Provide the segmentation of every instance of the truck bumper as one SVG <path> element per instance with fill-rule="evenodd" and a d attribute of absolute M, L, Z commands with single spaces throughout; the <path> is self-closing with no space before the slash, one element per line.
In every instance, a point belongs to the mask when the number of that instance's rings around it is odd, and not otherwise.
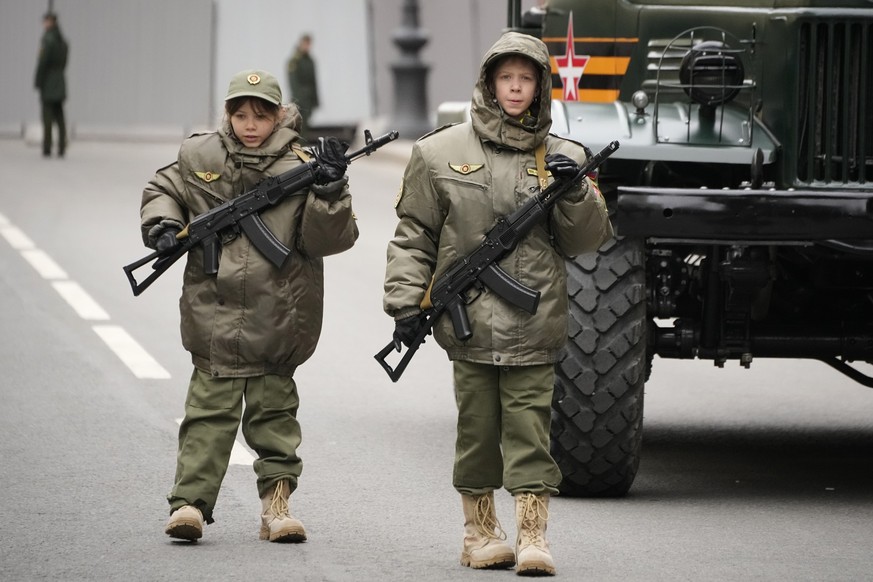
<path fill-rule="evenodd" d="M 873 240 L 873 191 L 834 191 L 700 190 L 636 187 L 623 187 L 618 190 L 617 209 L 614 222 L 617 235 L 687 240 L 750 241 L 808 241 L 838 239 Z"/>

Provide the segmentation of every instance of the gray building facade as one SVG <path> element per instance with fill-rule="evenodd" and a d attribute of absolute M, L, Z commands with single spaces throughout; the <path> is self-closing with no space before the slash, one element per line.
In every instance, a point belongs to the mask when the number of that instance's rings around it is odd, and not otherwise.
<path fill-rule="evenodd" d="M 0 137 L 21 137 L 39 125 L 39 104 L 33 81 L 43 14 L 51 3 L 70 45 L 67 114 L 72 139 L 180 139 L 195 129 L 214 127 L 221 114 L 221 106 L 229 76 L 244 68 L 261 68 L 274 72 L 288 92 L 285 65 L 300 35 L 307 31 L 315 37 L 312 52 L 317 64 L 321 105 L 313 119 L 313 124 L 389 125 L 395 102 L 392 67 L 401 55 L 392 38 L 401 25 L 405 0 L 323 0 L 319 2 L 277 0 L 0 0 L 0 117 Z M 428 40 L 419 57 L 428 68 L 426 109 L 432 122 L 439 102 L 469 99 L 482 55 L 507 25 L 505 0 L 418 0 L 419 23 Z"/>

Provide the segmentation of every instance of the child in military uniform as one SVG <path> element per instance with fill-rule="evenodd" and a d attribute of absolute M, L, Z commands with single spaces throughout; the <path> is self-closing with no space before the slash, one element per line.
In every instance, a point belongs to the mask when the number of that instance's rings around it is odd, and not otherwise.
<path fill-rule="evenodd" d="M 262 503 L 260 538 L 276 542 L 299 542 L 307 539 L 303 524 L 290 514 L 289 500 L 298 483 L 303 464 L 296 452 L 302 436 L 297 417 L 299 400 L 293 372 L 313 354 L 321 331 L 323 303 L 323 257 L 350 249 L 358 236 L 347 185 L 345 149 L 335 138 L 327 138 L 316 151 L 319 167 L 316 184 L 261 214 L 264 224 L 292 252 L 279 269 L 260 253 L 243 234 L 223 238 L 218 274 L 205 274 L 201 248 L 188 252 L 180 304 L 182 341 L 194 364 L 180 429 L 175 483 L 168 497 L 171 513 L 164 532 L 175 539 L 194 540 L 201 538 L 205 522 L 210 523 L 240 422 L 245 440 L 258 456 L 253 466 Z M 177 244 L 178 233 L 194 217 L 253 188 L 259 181 L 285 172 L 305 162 L 311 156 L 298 145 L 300 117 L 294 104 L 282 105 L 281 89 L 273 74 L 254 70 L 237 73 L 230 81 L 222 126 L 215 132 L 194 135 L 183 142 L 176 162 L 158 171 L 143 192 L 141 210 L 142 237 L 146 245 L 161 251 Z"/>
<path fill-rule="evenodd" d="M 587 179 L 558 201 L 547 221 L 534 229 L 499 265 L 507 274 L 542 293 L 538 309 L 533 315 L 506 302 L 486 288 L 466 307 L 473 335 L 466 342 L 455 337 L 450 317 L 437 320 L 433 336 L 453 362 L 455 394 L 458 413 L 453 485 L 461 495 L 465 526 L 461 564 L 474 568 L 515 568 L 522 575 L 555 575 L 555 568 L 545 536 L 550 495 L 557 493 L 561 474 L 549 451 L 550 413 L 554 381 L 554 363 L 567 338 L 568 301 L 564 258 L 596 249 L 613 234 L 603 199 Z M 472 99 L 471 120 L 436 131 L 414 143 L 395 210 L 400 220 L 388 248 L 384 310 L 395 319 L 395 340 L 409 345 L 422 327 L 421 304 L 432 277 L 439 278 L 455 261 L 476 249 L 498 217 L 510 215 L 550 180 L 575 176 L 587 157 L 583 145 L 550 135 L 551 73 L 546 45 L 534 37 L 513 32 L 504 35 L 486 52 Z M 504 486 L 515 498 L 517 534 L 514 550 L 506 542 L 496 516 L 493 491 Z"/>

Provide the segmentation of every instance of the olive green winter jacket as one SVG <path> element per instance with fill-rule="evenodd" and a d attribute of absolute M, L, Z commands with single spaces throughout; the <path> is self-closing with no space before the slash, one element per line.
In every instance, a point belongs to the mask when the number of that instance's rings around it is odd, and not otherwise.
<path fill-rule="evenodd" d="M 182 344 L 191 353 L 194 366 L 220 377 L 247 377 L 268 374 L 292 376 L 296 368 L 313 354 L 321 332 L 323 307 L 323 257 L 350 249 L 358 235 L 346 182 L 338 183 L 333 196 L 317 197 L 310 190 L 290 197 L 261 215 L 266 226 L 292 252 L 281 268 L 274 267 L 242 233 L 223 237 L 217 276 L 204 274 L 202 247 L 197 247 L 188 253 L 180 302 Z M 228 124 L 217 132 L 193 135 L 183 142 L 176 162 L 158 171 L 143 192 L 141 211 L 143 241 L 153 249 L 162 226 L 187 224 L 192 218 L 251 189 L 264 178 L 277 175 L 299 166 L 306 155 L 296 144 L 299 115 L 292 105 L 286 122 L 257 149 L 245 147 L 233 137 Z"/>
<path fill-rule="evenodd" d="M 388 247 L 383 309 L 397 319 L 416 313 L 433 275 L 438 278 L 457 260 L 477 248 L 498 217 L 509 215 L 539 191 L 535 154 L 536 146 L 545 140 L 546 153 L 562 153 L 583 164 L 587 156 L 582 145 L 549 134 L 551 81 L 547 48 L 537 38 L 517 33 L 505 33 L 485 56 L 471 102 L 471 122 L 447 126 L 420 139 L 414 145 L 395 207 L 399 220 L 394 237 Z M 587 180 L 557 203 L 548 221 L 538 226 L 498 265 L 518 281 L 542 293 L 537 312 L 533 316 L 503 300 L 487 288 L 467 306 L 473 336 L 467 342 L 456 339 L 449 316 L 441 317 L 434 329 L 435 338 L 451 359 L 499 365 L 534 365 L 554 362 L 567 337 L 568 304 L 564 258 L 596 249 L 613 234 L 603 198 Z M 495 102 L 486 82 L 488 67 L 500 56 L 515 52 L 532 58 L 542 69 L 538 99 L 522 121 L 507 117 Z"/>

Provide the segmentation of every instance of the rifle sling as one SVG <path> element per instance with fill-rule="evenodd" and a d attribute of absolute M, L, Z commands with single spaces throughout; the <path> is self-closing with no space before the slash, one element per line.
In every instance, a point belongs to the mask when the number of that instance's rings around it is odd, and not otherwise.
<path fill-rule="evenodd" d="M 545 150 L 546 152 L 545 142 L 541 142 L 537 147 L 535 151 L 536 167 L 540 188 L 541 190 L 545 190 L 548 185 L 547 177 L 548 173 L 545 168 Z"/>

